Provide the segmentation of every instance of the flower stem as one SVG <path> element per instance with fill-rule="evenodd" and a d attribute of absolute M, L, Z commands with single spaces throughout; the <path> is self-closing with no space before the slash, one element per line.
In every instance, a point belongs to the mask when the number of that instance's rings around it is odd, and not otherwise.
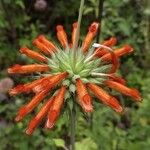
<path fill-rule="evenodd" d="M 76 112 L 75 105 L 73 102 L 73 108 L 68 109 L 70 110 L 70 115 L 69 113 L 70 117 L 70 130 L 71 128 L 70 133 L 70 150 L 75 150 L 75 127 L 76 121 L 75 123 L 76 119 Z"/>
<path fill-rule="evenodd" d="M 98 12 L 97 21 L 101 23 L 102 21 L 102 17 L 104 6 L 104 0 L 99 0 L 98 8 Z M 101 24 L 98 30 L 97 39 L 96 37 L 96 41 L 98 44 L 100 40 L 101 28 Z"/>
<path fill-rule="evenodd" d="M 77 26 L 76 39 L 76 40 L 73 46 L 73 49 L 77 48 L 80 34 L 80 28 L 82 17 L 84 4 L 84 0 L 81 0 L 80 5 L 78 19 Z"/>
<path fill-rule="evenodd" d="M 74 44 L 73 47 L 73 54 L 74 58 L 73 56 L 73 60 L 74 64 L 73 62 L 73 68 L 75 68 L 76 54 L 76 50 L 75 50 L 78 46 L 79 39 L 80 35 L 80 28 L 82 17 L 84 4 L 84 0 L 81 0 L 80 3 L 79 13 L 78 18 L 77 25 L 77 29 L 76 33 L 75 38 L 76 39 Z"/>

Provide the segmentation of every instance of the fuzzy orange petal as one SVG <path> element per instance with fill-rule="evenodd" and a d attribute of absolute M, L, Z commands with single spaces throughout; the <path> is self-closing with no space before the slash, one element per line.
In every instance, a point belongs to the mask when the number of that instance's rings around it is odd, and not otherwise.
<path fill-rule="evenodd" d="M 47 47 L 47 46 L 39 41 L 39 39 L 34 39 L 32 43 L 32 44 L 38 48 L 39 50 L 45 54 L 50 55 L 54 52 L 53 51 Z"/>
<path fill-rule="evenodd" d="M 36 93 L 40 92 L 44 90 L 46 90 L 44 89 L 48 87 L 46 86 L 51 86 L 52 89 L 54 87 L 65 78 L 67 77 L 68 73 L 66 72 L 62 72 L 64 73 L 60 73 L 52 76 L 48 76 L 44 78 L 43 77 L 40 81 L 40 78 L 38 83 L 38 81 L 33 84 L 29 86 L 27 86 L 31 88 L 32 86 L 32 91 Z"/>
<path fill-rule="evenodd" d="M 99 24 L 100 23 L 94 22 L 90 25 L 89 30 L 82 44 L 83 53 L 84 51 L 85 53 L 88 49 L 90 45 L 98 30 Z"/>
<path fill-rule="evenodd" d="M 94 84 L 90 83 L 87 84 L 87 85 L 90 90 L 95 94 L 97 98 L 105 104 L 109 106 L 115 110 L 115 111 L 120 113 L 121 111 L 122 113 L 123 109 L 121 105 L 119 103 L 115 97 L 109 95 L 108 93 L 98 86 Z"/>
<path fill-rule="evenodd" d="M 53 127 L 55 124 L 57 120 L 61 110 L 62 106 L 64 102 L 64 98 L 66 90 L 66 87 L 64 86 L 63 85 L 56 95 L 52 106 L 49 111 L 47 121 L 45 127 L 48 128 L 53 128 Z"/>
<path fill-rule="evenodd" d="M 103 42 L 102 45 L 110 47 L 114 46 L 117 42 L 117 39 L 115 37 L 111 37 L 111 38 Z M 108 53 L 109 52 L 105 49 L 103 48 L 99 48 L 95 49 L 95 56 L 99 57 L 103 56 L 103 55 Z"/>
<path fill-rule="evenodd" d="M 47 63 L 47 59 L 43 56 L 37 52 L 34 51 L 29 49 L 30 48 L 24 47 L 23 46 L 20 50 L 21 53 L 24 54 L 29 57 L 35 59 L 39 60 L 39 61 Z"/>
<path fill-rule="evenodd" d="M 124 94 L 125 95 L 132 97 L 133 99 L 137 101 L 141 101 L 141 97 L 139 92 L 137 91 L 139 90 L 129 88 L 124 85 L 114 81 L 108 80 L 107 82 L 106 80 L 106 85 L 111 88 L 116 90 Z"/>
<path fill-rule="evenodd" d="M 120 57 L 124 55 L 132 52 L 133 50 L 133 49 L 130 45 L 126 45 L 121 48 L 114 50 L 115 55 L 118 57 Z M 100 58 L 104 61 L 108 61 L 113 59 L 112 58 L 110 54 L 109 53 L 104 55 Z"/>
<path fill-rule="evenodd" d="M 37 85 L 43 84 L 43 81 L 45 81 L 45 79 L 49 79 L 53 76 L 46 76 L 48 77 L 44 77 L 31 82 L 30 83 L 18 85 L 10 90 L 9 93 L 11 95 L 15 95 L 23 92 L 27 93 L 32 91 Z"/>
<path fill-rule="evenodd" d="M 56 27 L 57 33 L 57 37 L 63 47 L 66 48 L 68 45 L 68 41 L 66 31 L 65 33 L 64 29 L 62 25 L 57 25 Z"/>
<path fill-rule="evenodd" d="M 72 38 L 72 48 L 74 46 L 76 39 L 77 29 L 77 25 L 78 25 L 76 21 L 75 23 L 73 23 Z"/>
<path fill-rule="evenodd" d="M 126 84 L 126 80 L 113 74 L 109 74 L 111 75 L 108 74 L 108 76 L 109 78 L 116 82 L 120 83 L 124 85 Z"/>
<path fill-rule="evenodd" d="M 83 83 L 80 79 L 77 79 L 76 82 L 77 96 L 78 94 L 79 103 L 85 112 L 92 112 L 93 111 L 92 100 L 91 96 L 89 95 L 85 85 Z"/>
<path fill-rule="evenodd" d="M 15 64 L 17 65 L 12 66 L 14 67 L 8 68 L 7 72 L 8 70 L 8 73 L 12 74 L 16 73 L 23 74 L 37 72 L 41 72 L 50 70 L 49 66 L 47 65 L 32 64 L 30 65 L 23 65 Z"/>
<path fill-rule="evenodd" d="M 39 35 L 37 38 L 40 42 L 44 44 L 47 48 L 55 52 L 57 49 L 57 48 L 52 42 L 47 39 L 46 38 L 44 35 Z"/>
<path fill-rule="evenodd" d="M 53 96 L 52 98 L 51 98 L 47 101 L 36 115 L 34 118 L 33 117 L 31 121 L 30 121 L 26 130 L 26 134 L 30 135 L 34 132 L 35 128 L 39 125 L 42 120 L 48 113 L 48 112 L 52 105 L 54 98 Z"/>
<path fill-rule="evenodd" d="M 56 85 L 65 78 L 68 74 L 69 73 L 65 72 L 63 73 L 62 73 L 52 76 L 51 75 L 46 77 L 41 78 L 30 83 L 19 85 L 11 89 L 9 92 L 10 95 L 14 95 L 19 94 L 24 92 L 25 93 L 31 92 L 32 91 L 36 93 L 37 92 L 41 91 L 45 88 L 47 84 L 51 84 L 51 86 L 55 86 Z"/>
<path fill-rule="evenodd" d="M 48 88 L 43 91 L 35 95 L 33 99 L 27 104 L 21 107 L 19 110 L 15 119 L 15 121 L 18 121 L 16 122 L 20 121 L 28 114 L 32 111 L 33 111 L 34 108 L 46 97 L 49 93 L 48 92 L 50 89 L 50 87 L 46 87 Z"/>

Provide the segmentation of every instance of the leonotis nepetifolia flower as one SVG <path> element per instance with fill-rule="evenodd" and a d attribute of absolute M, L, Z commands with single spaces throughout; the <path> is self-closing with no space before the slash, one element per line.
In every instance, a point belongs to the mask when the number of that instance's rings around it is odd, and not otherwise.
<path fill-rule="evenodd" d="M 118 100 L 114 97 L 108 94 L 104 89 L 106 87 L 113 89 L 133 98 L 136 101 L 141 101 L 141 97 L 138 91 L 134 89 L 127 87 L 125 80 L 117 75 L 116 71 L 119 65 L 118 58 L 133 51 L 133 48 L 129 45 L 124 45 L 123 47 L 113 50 L 112 51 L 112 47 L 116 44 L 117 40 L 114 36 L 100 44 L 94 44 L 97 48 L 90 46 L 97 32 L 99 24 L 97 22 L 93 22 L 90 26 L 87 34 L 81 46 L 79 45 L 76 46 L 77 23 L 73 24 L 72 36 L 71 41 L 68 40 L 67 35 L 62 25 L 58 25 L 56 28 L 57 32 L 57 37 L 61 45 L 60 47 L 49 41 L 46 37 L 42 35 L 38 36 L 34 41 L 33 39 L 33 45 L 39 49 L 39 53 L 26 47 L 21 47 L 20 52 L 28 57 L 38 60 L 41 64 L 20 65 L 16 65 L 8 69 L 8 73 L 13 74 L 20 74 L 39 73 L 39 79 L 22 85 L 19 85 L 10 90 L 10 95 L 14 95 L 22 93 L 28 93 L 32 92 L 36 94 L 31 101 L 20 108 L 15 119 L 17 121 L 21 121 L 25 116 L 31 112 L 40 104 L 44 98 L 49 97 L 49 99 L 45 101 L 40 111 L 31 120 L 28 125 L 26 133 L 31 135 L 34 130 L 40 123 L 43 118 L 47 117 L 45 125 L 46 128 L 52 128 L 57 120 L 61 112 L 64 102 L 68 103 L 68 100 L 71 100 L 71 95 L 74 94 L 76 98 L 76 100 L 85 112 L 93 112 L 93 107 L 92 102 L 95 96 L 101 102 L 115 110 L 116 112 L 121 113 L 123 109 Z M 91 90 L 91 94 L 89 93 Z"/>

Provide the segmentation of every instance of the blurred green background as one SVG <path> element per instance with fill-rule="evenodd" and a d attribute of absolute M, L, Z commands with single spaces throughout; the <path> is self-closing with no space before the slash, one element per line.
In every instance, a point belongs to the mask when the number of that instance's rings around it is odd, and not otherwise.
<path fill-rule="evenodd" d="M 92 121 L 79 111 L 77 114 L 76 143 L 76 150 L 83 150 L 150 150 L 150 10 L 148 0 L 104 0 L 101 27 L 100 42 L 112 36 L 116 36 L 118 40 L 118 45 L 120 46 L 127 43 L 132 45 L 135 50 L 133 54 L 122 57 L 121 61 L 120 72 L 128 82 L 129 86 L 137 88 L 142 93 L 143 101 L 142 103 L 133 103 L 130 98 L 123 96 L 118 93 L 112 93 L 121 100 L 121 103 L 126 107 L 123 115 L 119 115 L 103 105 L 99 104 L 95 104 L 95 111 L 92 117 Z M 6 71 L 6 68 L 17 63 L 29 63 L 33 61 L 20 55 L 18 51 L 20 46 L 26 45 L 31 46 L 31 42 L 38 34 L 42 33 L 55 40 L 56 40 L 55 27 L 58 24 L 64 24 L 69 36 L 71 35 L 71 25 L 77 20 L 80 1 L 78 0 L 6 0 L 0 0 L 0 150 L 67 150 L 69 143 L 69 126 L 68 119 L 65 111 L 61 116 L 54 130 L 50 131 L 41 130 L 43 125 L 41 125 L 30 138 L 23 133 L 27 123 L 31 117 L 31 115 L 18 124 L 14 123 L 14 118 L 19 107 L 32 97 L 22 95 L 14 97 L 10 97 L 7 92 L 10 87 L 20 82 L 20 76 L 9 76 Z M 85 0 L 84 12 L 81 27 L 81 39 L 83 39 L 91 22 L 98 20 L 101 11 L 98 4 L 100 0 Z M 26 78 L 24 81 L 28 81 Z"/>

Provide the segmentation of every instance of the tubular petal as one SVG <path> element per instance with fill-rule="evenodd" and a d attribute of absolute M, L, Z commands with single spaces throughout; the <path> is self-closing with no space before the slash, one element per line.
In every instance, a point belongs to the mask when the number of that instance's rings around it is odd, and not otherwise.
<path fill-rule="evenodd" d="M 66 87 L 64 86 L 63 85 L 56 95 L 54 100 L 53 103 L 52 107 L 50 109 L 48 114 L 48 118 L 45 126 L 47 127 L 45 128 L 52 128 L 54 125 L 60 113 L 60 111 L 64 102 L 64 98 L 66 90 Z"/>
<path fill-rule="evenodd" d="M 22 47 L 20 50 L 21 53 L 26 55 L 27 56 L 31 58 L 36 59 L 42 62 L 45 62 L 46 64 L 47 60 L 44 56 L 43 56 L 37 52 L 31 50 L 26 47 Z"/>
<path fill-rule="evenodd" d="M 49 128 L 49 129 L 53 128 L 56 122 L 58 117 L 59 117 L 60 111 L 52 110 L 50 110 L 48 114 L 48 118 L 45 125 L 45 128 Z"/>
<path fill-rule="evenodd" d="M 115 54 L 114 52 L 110 52 L 110 55 L 112 59 L 111 62 L 112 60 L 112 67 L 110 73 L 115 73 L 119 66 L 119 63 L 118 58 Z M 103 59 L 102 58 L 102 60 L 103 60 Z"/>
<path fill-rule="evenodd" d="M 49 93 L 47 92 L 51 89 L 48 87 L 46 87 L 48 88 L 43 91 L 35 95 L 35 97 L 27 104 L 20 108 L 15 119 L 15 121 L 18 121 L 16 122 L 20 121 L 29 113 L 44 99 Z"/>
<path fill-rule="evenodd" d="M 79 103 L 85 112 L 92 112 L 93 111 L 92 100 L 91 96 L 88 94 L 86 87 L 80 79 L 77 79 L 76 82 L 76 88 L 79 101 Z"/>
<path fill-rule="evenodd" d="M 22 85 L 18 85 L 10 90 L 9 93 L 11 96 L 16 95 L 23 92 L 28 92 L 28 88 L 27 90 L 26 87 L 23 83 Z"/>
<path fill-rule="evenodd" d="M 38 85 L 42 84 L 45 79 L 49 79 L 53 76 L 46 76 L 48 77 L 44 77 L 37 80 L 33 81 L 30 83 L 19 85 L 11 89 L 9 92 L 10 95 L 15 95 L 23 92 L 27 93 L 33 90 L 35 86 L 36 87 Z"/>
<path fill-rule="evenodd" d="M 44 86 L 43 88 L 42 91 L 39 91 L 40 93 L 37 93 L 36 96 L 31 100 L 31 102 L 28 104 L 24 106 L 19 110 L 17 117 L 16 117 L 16 121 L 20 121 L 26 114 L 30 113 L 39 103 L 45 96 L 47 96 L 49 90 L 53 88 L 57 84 L 61 81 L 69 74 L 65 72 L 64 73 L 60 73 L 61 74 L 55 75 L 54 77 L 49 79 L 49 83 L 47 82 L 47 85 L 46 86 L 44 85 Z M 62 97 L 65 97 L 63 96 L 63 92 L 65 92 L 65 90 L 66 88 L 64 86 L 60 89 L 60 91 L 58 92 L 57 99 L 55 100 L 55 105 L 53 105 L 54 108 L 57 107 L 57 104 L 58 104 L 58 108 L 61 103 L 61 102 L 59 102 L 61 100 Z M 58 104 L 58 101 L 60 104 Z M 59 99 L 57 100 L 57 99 Z M 44 81 L 45 82 L 45 81 Z M 43 84 L 43 83 L 42 83 Z"/>
<path fill-rule="evenodd" d="M 47 78 L 44 78 L 46 79 L 42 79 L 44 80 L 42 81 L 38 84 L 34 86 L 32 90 L 33 90 L 34 93 L 38 93 L 42 91 L 46 88 L 48 87 L 46 86 L 51 86 L 52 87 L 55 85 L 51 84 L 52 83 L 48 81 L 51 79 Z"/>
<path fill-rule="evenodd" d="M 115 55 L 118 57 L 120 57 L 133 51 L 133 49 L 130 45 L 126 45 L 122 47 L 122 48 L 114 50 Z M 104 55 L 101 57 L 102 60 L 107 61 L 111 60 L 112 58 L 110 54 L 109 53 Z"/>
<path fill-rule="evenodd" d="M 100 23 L 94 22 L 93 22 L 89 28 L 89 30 L 83 42 L 82 46 L 83 52 L 86 52 L 88 49 L 90 45 L 98 30 L 99 24 Z"/>
<path fill-rule="evenodd" d="M 64 30 L 63 26 L 61 25 L 57 25 L 56 27 L 57 33 L 57 37 L 63 47 L 66 48 L 68 45 L 67 35 L 65 31 Z"/>
<path fill-rule="evenodd" d="M 72 46 L 73 48 L 76 38 L 77 27 L 77 23 L 76 21 L 73 25 L 72 36 Z"/>
<path fill-rule="evenodd" d="M 47 46 L 42 43 L 37 39 L 34 39 L 32 43 L 33 43 L 34 47 L 35 46 L 40 50 L 42 51 L 40 52 L 44 52 L 42 53 L 50 55 L 54 52 L 52 50 L 47 47 Z"/>
<path fill-rule="evenodd" d="M 42 81 L 41 79 L 41 83 L 40 81 L 38 85 L 37 83 L 32 89 L 35 93 L 41 92 L 43 90 L 48 86 L 52 86 L 50 87 L 53 88 L 55 86 L 65 78 L 67 78 L 65 77 L 69 74 L 65 72 L 63 73 L 62 73 L 52 76 L 45 77 Z"/>
<path fill-rule="evenodd" d="M 108 75 L 110 78 L 111 79 L 116 82 L 120 83 L 124 85 L 126 84 L 126 80 L 122 78 L 112 74 L 108 74 Z"/>
<path fill-rule="evenodd" d="M 53 76 L 54 77 L 50 79 L 50 82 L 55 83 L 60 82 L 61 81 L 69 75 L 67 72 L 62 72 L 64 73 L 60 73 Z"/>
<path fill-rule="evenodd" d="M 129 88 L 121 84 L 114 81 L 108 80 L 107 82 L 106 80 L 106 85 L 111 88 L 116 90 L 124 94 L 125 95 L 129 96 L 136 100 L 137 101 L 141 101 L 141 97 L 139 92 L 137 91 L 139 90 Z"/>
<path fill-rule="evenodd" d="M 47 48 L 55 52 L 57 49 L 57 47 L 50 41 L 46 39 L 44 35 L 39 35 L 37 39 L 47 47 L 49 47 Z"/>
<path fill-rule="evenodd" d="M 105 104 L 109 106 L 115 110 L 115 111 L 120 113 L 121 111 L 122 113 L 123 109 L 121 105 L 119 103 L 116 98 L 109 95 L 108 93 L 98 86 L 94 84 L 90 83 L 87 84 L 87 85 L 90 90 L 96 95 L 96 98 L 97 96 L 99 100 L 100 100 Z"/>
<path fill-rule="evenodd" d="M 50 69 L 48 65 L 30 64 L 32 65 L 22 65 L 22 66 L 17 64 L 7 70 L 8 72 L 8 73 L 12 74 L 17 73 L 21 74 L 28 73 L 39 72 L 51 70 Z"/>
<path fill-rule="evenodd" d="M 117 39 L 115 37 L 111 37 L 111 38 L 103 42 L 102 45 L 110 47 L 114 46 L 117 42 Z M 101 48 L 97 48 L 95 51 L 95 56 L 100 57 L 109 52 L 105 49 Z"/>
<path fill-rule="evenodd" d="M 41 109 L 34 118 L 30 121 L 26 130 L 26 134 L 31 135 L 35 129 L 40 123 L 44 117 L 45 117 L 48 112 L 48 111 L 51 107 L 54 99 L 54 97 L 51 98 L 45 103 Z"/>

